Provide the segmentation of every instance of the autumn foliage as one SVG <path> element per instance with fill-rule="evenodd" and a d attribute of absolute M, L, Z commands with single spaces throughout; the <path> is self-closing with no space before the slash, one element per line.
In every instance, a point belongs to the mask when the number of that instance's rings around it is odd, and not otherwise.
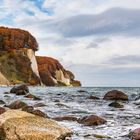
<path fill-rule="evenodd" d="M 26 48 L 33 49 L 35 51 L 39 50 L 38 49 L 38 44 L 35 38 L 27 31 L 26 31 L 19 29 L 10 28 L 4 27 L 0 27 L 0 51 L 6 51 L 14 49 L 18 50 L 16 49 Z"/>

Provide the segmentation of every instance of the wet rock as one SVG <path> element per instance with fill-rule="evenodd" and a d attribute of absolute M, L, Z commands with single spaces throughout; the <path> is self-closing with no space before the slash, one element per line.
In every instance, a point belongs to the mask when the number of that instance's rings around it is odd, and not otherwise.
<path fill-rule="evenodd" d="M 70 121 L 77 121 L 77 118 L 74 116 L 69 116 L 71 115 L 67 116 L 61 116 L 53 118 L 54 120 L 59 121 L 65 121 L 63 120 Z"/>
<path fill-rule="evenodd" d="M 125 106 L 123 105 L 118 102 L 113 102 L 109 104 L 110 107 L 121 108 L 123 108 Z"/>
<path fill-rule="evenodd" d="M 31 113 L 38 116 L 46 118 L 50 118 L 47 116 L 48 115 L 43 112 L 39 110 L 33 110 Z"/>
<path fill-rule="evenodd" d="M 28 87 L 24 84 L 23 85 L 15 86 L 10 90 L 10 93 L 15 93 L 17 95 L 27 95 L 25 94 L 29 93 L 29 91 Z"/>
<path fill-rule="evenodd" d="M 23 108 L 22 106 L 22 111 L 25 111 L 29 113 L 32 113 L 34 110 L 33 106 L 24 106 Z"/>
<path fill-rule="evenodd" d="M 91 116 L 86 116 L 82 118 L 78 119 L 78 123 L 83 124 L 86 126 L 98 125 L 105 124 L 107 121 L 104 119 L 98 116 L 94 115 L 89 115 Z"/>
<path fill-rule="evenodd" d="M 128 96 L 124 93 L 120 91 L 116 90 L 111 90 L 113 91 L 108 91 L 110 92 L 106 93 L 103 99 L 106 100 L 121 100 L 128 101 Z"/>
<path fill-rule="evenodd" d="M 60 107 L 64 107 L 68 108 L 70 107 L 62 103 L 56 103 L 55 105 L 59 106 Z"/>
<path fill-rule="evenodd" d="M 4 113 L 5 111 L 6 113 L 6 109 L 2 107 L 0 107 L 0 115 Z"/>
<path fill-rule="evenodd" d="M 43 100 L 39 97 L 35 96 L 33 99 L 34 100 L 38 100 L 36 101 L 41 100 Z"/>
<path fill-rule="evenodd" d="M 92 96 L 92 95 L 86 99 L 90 99 L 95 100 L 100 100 L 100 98 L 95 96 Z"/>
<path fill-rule="evenodd" d="M 78 90 L 79 93 L 87 93 L 87 91 L 83 90 Z"/>
<path fill-rule="evenodd" d="M 7 111 L 1 115 L 0 116 L 0 139 L 3 140 L 57 140 L 64 139 L 72 134 L 71 130 L 65 127 L 61 126 L 56 122 L 50 119 L 39 117 L 32 114 L 17 110 L 9 110 Z"/>
<path fill-rule="evenodd" d="M 130 135 L 131 140 L 140 140 L 140 128 L 138 128 L 130 132 L 129 137 Z"/>
<path fill-rule="evenodd" d="M 24 96 L 24 97 L 35 100 L 40 100 L 42 99 L 30 93 L 28 93 L 28 94 Z"/>
<path fill-rule="evenodd" d="M 23 97 L 30 98 L 34 98 L 36 96 L 30 93 L 28 93 L 28 94 Z"/>
<path fill-rule="evenodd" d="M 4 104 L 6 103 L 2 100 L 0 100 L 0 104 Z"/>
<path fill-rule="evenodd" d="M 43 103 L 38 103 L 33 106 L 35 107 L 42 107 L 47 106 Z"/>
<path fill-rule="evenodd" d="M 24 102 L 19 100 L 12 102 L 11 104 L 6 107 L 9 107 L 11 109 L 19 109 L 24 107 L 28 105 Z"/>
<path fill-rule="evenodd" d="M 59 102 L 61 101 L 57 99 L 55 100 L 53 101 L 55 102 Z"/>
<path fill-rule="evenodd" d="M 10 94 L 10 92 L 5 92 L 2 94 Z"/>
<path fill-rule="evenodd" d="M 95 138 L 106 139 L 111 139 L 111 137 L 109 136 L 97 134 L 93 134 L 93 135 Z"/>

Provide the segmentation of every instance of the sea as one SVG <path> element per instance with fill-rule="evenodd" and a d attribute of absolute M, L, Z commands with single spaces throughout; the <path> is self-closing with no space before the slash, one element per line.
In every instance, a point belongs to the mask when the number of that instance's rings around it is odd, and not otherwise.
<path fill-rule="evenodd" d="M 97 115 L 107 120 L 107 123 L 102 125 L 96 126 L 85 126 L 76 122 L 72 121 L 63 121 L 57 122 L 61 125 L 70 128 L 73 132 L 73 136 L 72 134 L 71 140 L 129 140 L 128 135 L 131 131 L 135 129 L 140 127 L 140 100 L 136 100 L 135 101 L 136 97 L 140 97 L 140 87 L 76 87 L 29 87 L 30 93 L 31 93 L 43 99 L 40 101 L 36 101 L 12 94 L 6 95 L 2 93 L 9 91 L 12 87 L 0 87 L 0 99 L 5 101 L 7 105 L 15 100 L 21 99 L 30 105 L 33 105 L 39 102 L 46 104 L 47 105 L 43 107 L 39 107 L 39 109 L 46 113 L 50 117 L 52 118 L 61 116 L 72 115 L 78 118 L 91 115 Z M 104 95 L 110 90 L 119 90 L 125 92 L 129 97 L 129 101 L 125 102 L 121 102 L 124 106 L 124 108 L 118 109 L 107 106 L 112 102 L 103 100 Z M 90 95 L 100 97 L 100 100 L 89 99 Z M 111 138 L 96 138 L 95 135 L 107 136 Z"/>

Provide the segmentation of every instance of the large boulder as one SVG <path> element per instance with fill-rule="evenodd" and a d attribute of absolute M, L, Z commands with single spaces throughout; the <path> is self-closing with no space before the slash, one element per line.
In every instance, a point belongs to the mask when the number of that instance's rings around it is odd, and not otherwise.
<path fill-rule="evenodd" d="M 82 118 L 78 119 L 78 123 L 83 124 L 87 126 L 98 125 L 105 124 L 107 121 L 104 119 L 98 116 L 94 115 L 89 115 L 91 116 L 86 116 Z"/>
<path fill-rule="evenodd" d="M 140 140 L 140 128 L 138 128 L 130 132 L 130 134 L 131 140 Z"/>
<path fill-rule="evenodd" d="M 71 131 L 67 128 L 59 125 L 54 121 L 49 119 L 36 116 L 22 111 L 16 110 L 9 110 L 7 111 L 1 115 L 0 116 L 0 139 L 3 140 L 59 140 L 66 139 L 64 138 L 71 135 Z"/>
<path fill-rule="evenodd" d="M 29 87 L 28 89 L 27 85 L 23 84 L 22 85 L 16 86 L 13 87 L 10 91 L 10 93 L 15 93 L 17 95 L 26 95 L 29 91 Z"/>
<path fill-rule="evenodd" d="M 106 100 L 122 100 L 127 101 L 128 99 L 128 95 L 127 95 L 121 91 L 116 90 L 112 90 L 112 91 L 107 92 L 104 97 L 103 99 Z"/>

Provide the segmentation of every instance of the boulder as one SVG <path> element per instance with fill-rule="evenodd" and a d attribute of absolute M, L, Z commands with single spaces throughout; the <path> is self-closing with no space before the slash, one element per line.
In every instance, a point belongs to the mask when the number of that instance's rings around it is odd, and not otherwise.
<path fill-rule="evenodd" d="M 9 107 L 11 109 L 19 109 L 24 107 L 28 105 L 24 102 L 19 100 L 13 102 L 6 107 Z"/>
<path fill-rule="evenodd" d="M 100 100 L 100 98 L 95 96 L 92 96 L 92 95 L 86 99 L 90 99 L 95 100 Z"/>
<path fill-rule="evenodd" d="M 42 99 L 30 93 L 28 93 L 28 94 L 24 96 L 24 97 L 35 100 L 40 100 Z"/>
<path fill-rule="evenodd" d="M 53 118 L 54 120 L 59 121 L 65 121 L 63 120 L 70 121 L 77 121 L 77 118 L 74 116 L 68 115 L 70 116 L 61 116 Z"/>
<path fill-rule="evenodd" d="M 110 107 L 121 108 L 123 108 L 125 106 L 123 105 L 118 102 L 113 102 L 109 104 Z"/>
<path fill-rule="evenodd" d="M 0 115 L 4 113 L 5 111 L 6 113 L 6 109 L 2 107 L 0 107 Z"/>
<path fill-rule="evenodd" d="M 130 134 L 129 134 L 131 138 L 131 140 L 140 140 L 140 128 L 138 128 L 130 132 Z"/>
<path fill-rule="evenodd" d="M 18 86 L 14 86 L 10 91 L 10 93 L 15 93 L 17 95 L 27 95 L 25 94 L 29 93 L 29 91 L 28 87 L 24 84 Z"/>
<path fill-rule="evenodd" d="M 47 106 L 43 103 L 37 103 L 33 106 L 36 107 L 42 107 Z"/>
<path fill-rule="evenodd" d="M 4 104 L 6 103 L 2 100 L 0 100 L 0 104 Z"/>
<path fill-rule="evenodd" d="M 107 92 L 104 97 L 103 99 L 106 100 L 121 100 L 128 101 L 128 96 L 124 93 L 121 91 L 116 90 L 112 90 L 112 91 Z"/>
<path fill-rule="evenodd" d="M 29 105 L 22 107 L 22 111 L 25 111 L 29 113 L 32 113 L 34 110 L 33 106 L 27 106 Z"/>
<path fill-rule="evenodd" d="M 7 111 L 1 115 L 0 116 L 0 139 L 3 140 L 60 140 L 65 139 L 65 137 L 69 136 L 73 133 L 68 128 L 58 125 L 58 123 L 54 121 L 49 119 L 36 116 L 32 114 L 17 110 L 9 110 Z"/>
<path fill-rule="evenodd" d="M 94 115 L 89 115 L 91 116 L 86 116 L 82 118 L 78 119 L 78 123 L 83 124 L 86 126 L 98 125 L 105 124 L 107 121 L 104 119 L 98 116 Z"/>
<path fill-rule="evenodd" d="M 39 110 L 33 110 L 31 113 L 38 116 L 46 118 L 50 118 L 47 116 L 48 115 L 43 112 Z"/>

